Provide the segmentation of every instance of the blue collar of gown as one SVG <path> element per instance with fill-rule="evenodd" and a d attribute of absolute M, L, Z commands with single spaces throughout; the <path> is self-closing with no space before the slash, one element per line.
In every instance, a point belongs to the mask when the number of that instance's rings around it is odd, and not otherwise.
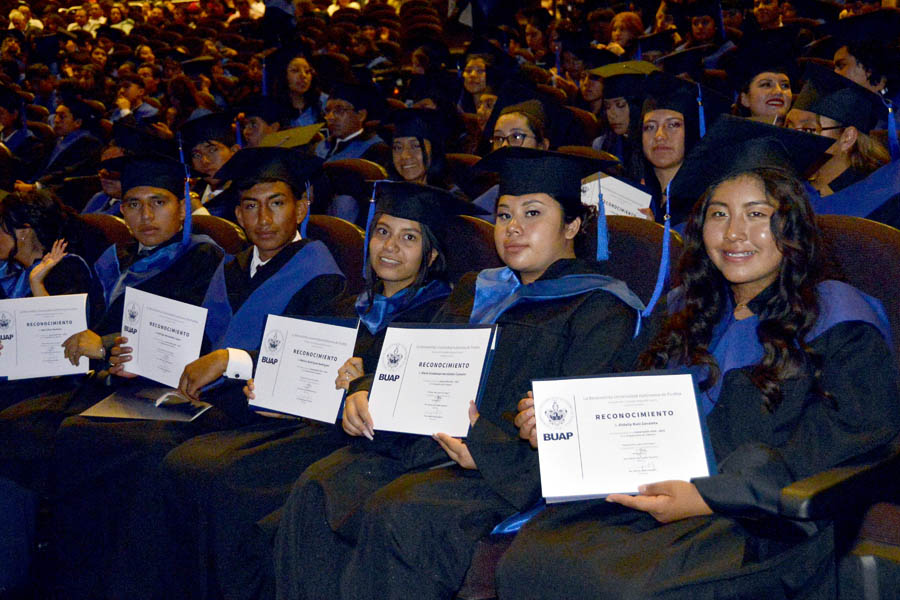
<path fill-rule="evenodd" d="M 433 300 L 449 296 L 451 290 L 449 284 L 442 280 L 434 280 L 415 290 L 407 288 L 390 297 L 386 297 L 380 294 L 375 294 L 370 303 L 366 291 L 358 295 L 355 305 L 356 311 L 360 320 L 366 327 L 371 334 L 375 335 L 387 327 L 398 314 L 425 304 Z"/>

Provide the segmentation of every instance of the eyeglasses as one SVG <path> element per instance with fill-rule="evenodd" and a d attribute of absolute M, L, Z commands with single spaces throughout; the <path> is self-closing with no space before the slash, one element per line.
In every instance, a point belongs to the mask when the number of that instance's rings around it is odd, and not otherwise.
<path fill-rule="evenodd" d="M 494 135 L 491 139 L 491 143 L 494 148 L 499 148 L 505 143 L 511 146 L 522 146 L 528 137 L 534 137 L 536 136 L 521 132 L 514 132 L 506 136 Z"/>
<path fill-rule="evenodd" d="M 338 106 L 336 107 L 326 107 L 326 114 L 332 114 L 338 117 L 342 117 L 350 113 L 355 112 L 353 107 Z"/>

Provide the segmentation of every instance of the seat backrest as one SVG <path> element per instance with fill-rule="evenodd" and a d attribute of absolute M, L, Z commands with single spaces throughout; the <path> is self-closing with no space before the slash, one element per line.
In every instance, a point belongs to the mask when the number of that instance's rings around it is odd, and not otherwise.
<path fill-rule="evenodd" d="M 598 136 L 600 125 L 595 115 L 589 111 L 573 106 L 567 105 L 564 107 L 573 114 L 583 128 L 586 139 L 592 140 Z"/>
<path fill-rule="evenodd" d="M 132 235 L 126 223 L 122 218 L 112 215 L 102 213 L 78 214 L 78 218 L 84 223 L 87 228 L 99 233 L 105 238 L 107 245 L 117 244 L 124 244 L 128 242 L 132 239 Z"/>
<path fill-rule="evenodd" d="M 325 170 L 344 169 L 354 172 L 366 180 L 377 180 L 387 178 L 387 173 L 383 167 L 376 163 L 362 158 L 351 158 L 330 161 L 324 165 Z"/>
<path fill-rule="evenodd" d="M 192 215 L 192 232 L 198 234 L 209 236 L 229 254 L 235 255 L 247 247 L 248 243 L 245 232 L 236 224 L 223 218 L 210 215 Z"/>
<path fill-rule="evenodd" d="M 68 177 L 64 178 L 61 186 L 57 192 L 61 200 L 68 206 L 79 212 L 84 208 L 93 195 L 102 190 L 102 188 L 99 175 L 85 175 L 87 176 Z"/>
<path fill-rule="evenodd" d="M 663 226 L 650 220 L 618 215 L 611 215 L 606 217 L 609 240 L 609 260 L 602 262 L 602 273 L 624 281 L 641 300 L 646 303 L 650 300 L 655 287 L 662 250 Z M 576 245 L 576 255 L 594 258 L 596 251 L 596 228 L 590 226 L 585 234 Z M 670 240 L 670 274 L 668 286 L 671 286 L 673 273 L 680 257 L 682 246 L 681 238 L 673 231 Z"/>
<path fill-rule="evenodd" d="M 46 122 L 49 116 L 49 110 L 45 107 L 41 105 L 27 104 L 25 108 L 27 119 Z"/>
<path fill-rule="evenodd" d="M 444 235 L 448 277 L 453 282 L 458 281 L 461 276 L 468 272 L 503 266 L 502 262 L 497 254 L 494 239 L 494 226 L 484 220 L 465 215 L 453 218 L 447 223 Z"/>
<path fill-rule="evenodd" d="M 884 224 L 857 217 L 838 215 L 818 215 L 817 220 L 822 236 L 826 277 L 847 282 L 882 302 L 890 320 L 896 354 L 900 360 L 900 274 L 900 231 Z"/>
<path fill-rule="evenodd" d="M 363 290 L 365 282 L 362 274 L 363 262 L 364 233 L 362 229 L 354 224 L 340 218 L 324 215 L 311 215 L 307 230 L 307 234 L 310 239 L 322 241 L 329 249 L 347 279 L 347 292 L 355 294 Z"/>
<path fill-rule="evenodd" d="M 565 91 L 559 88 L 555 87 L 551 85 L 543 84 L 539 84 L 536 86 L 539 91 L 552 97 L 558 100 L 560 103 L 565 104 L 568 100 L 568 96 Z"/>
<path fill-rule="evenodd" d="M 589 146 L 569 145 L 557 147 L 557 151 L 561 153 L 586 157 L 599 160 L 619 162 L 619 159 L 615 156 L 607 152 L 595 149 Z"/>

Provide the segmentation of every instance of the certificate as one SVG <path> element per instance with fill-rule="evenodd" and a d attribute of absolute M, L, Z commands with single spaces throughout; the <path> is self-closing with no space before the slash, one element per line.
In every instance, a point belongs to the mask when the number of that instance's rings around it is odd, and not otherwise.
<path fill-rule="evenodd" d="M 582 180 L 581 195 L 582 203 L 592 206 L 598 206 L 598 184 L 603 194 L 605 215 L 617 215 L 630 216 L 645 219 L 650 219 L 638 209 L 650 208 L 651 195 L 645 191 L 607 174 L 600 172 Z"/>
<path fill-rule="evenodd" d="M 335 423 L 344 393 L 343 389 L 334 389 L 340 367 L 353 355 L 357 334 L 357 326 L 342 326 L 314 321 L 269 315 L 267 321 L 254 378 L 256 399 L 252 402 L 255 407 L 331 423 Z"/>
<path fill-rule="evenodd" d="M 132 360 L 125 364 L 127 372 L 142 376 L 174 388 L 178 387 L 183 370 L 186 365 L 199 357 L 206 320 L 207 309 L 145 292 L 130 287 L 126 289 L 121 334 L 128 339 L 128 345 L 133 348 Z"/>
<path fill-rule="evenodd" d="M 208 403 L 190 400 L 171 388 L 155 387 L 144 387 L 140 384 L 126 385 L 80 414 L 80 416 L 91 417 L 166 421 L 193 421 L 212 406 Z"/>
<path fill-rule="evenodd" d="M 4 345 L 0 355 L 0 374 L 10 379 L 20 379 L 86 373 L 90 361 L 83 356 L 76 367 L 64 356 L 63 342 L 73 335 L 87 329 L 86 316 L 86 294 L 73 294 L 0 300 L 0 341 Z"/>
<path fill-rule="evenodd" d="M 388 327 L 369 399 L 369 411 L 374 423 L 375 429 L 425 435 L 443 432 L 455 437 L 466 437 L 469 427 L 468 407 L 471 400 L 477 402 L 481 383 L 487 373 L 494 346 L 496 326 L 427 327 L 403 325 Z"/>
<path fill-rule="evenodd" d="M 543 495 L 548 503 L 602 497 L 612 493 L 636 494 L 639 485 L 668 480 L 687 480 L 715 473 L 715 465 L 701 418 L 693 377 L 684 371 L 663 371 L 652 373 L 533 381 L 533 387 L 541 479 Z"/>

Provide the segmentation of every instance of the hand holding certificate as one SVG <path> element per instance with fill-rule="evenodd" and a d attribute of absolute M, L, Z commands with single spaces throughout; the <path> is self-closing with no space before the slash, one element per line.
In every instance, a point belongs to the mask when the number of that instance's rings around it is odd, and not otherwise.
<path fill-rule="evenodd" d="M 206 320 L 207 309 L 145 292 L 132 288 L 126 288 L 122 332 L 128 339 L 133 350 L 131 362 L 124 363 L 127 372 L 146 377 L 174 388 L 178 387 L 180 378 L 186 365 L 199 357 Z"/>
<path fill-rule="evenodd" d="M 621 376 L 533 381 L 534 406 L 543 494 L 548 503 L 600 497 L 617 493 L 637 493 L 640 486 L 671 480 L 687 481 L 694 477 L 707 476 L 715 471 L 700 415 L 692 376 L 688 373 L 656 372 Z"/>
<path fill-rule="evenodd" d="M 469 403 L 477 399 L 481 382 L 486 374 L 496 334 L 496 326 L 434 327 L 394 326 L 388 328 L 369 399 L 369 410 L 376 429 L 423 435 L 443 433 L 460 438 L 467 436 L 469 426 Z"/>
<path fill-rule="evenodd" d="M 86 318 L 86 294 L 47 296 L 4 300 L 0 301 L 0 339 L 4 347 L 0 355 L 0 375 L 12 379 L 18 379 L 87 373 L 89 360 L 82 356 L 75 366 L 66 357 L 62 343 L 72 336 L 87 329 Z"/>
<path fill-rule="evenodd" d="M 338 368 L 352 356 L 357 335 L 357 328 L 269 315 L 263 337 L 263 342 L 255 374 L 253 406 L 330 423 L 335 423 L 343 394 L 343 389 L 335 389 L 335 378 L 338 373 Z"/>

